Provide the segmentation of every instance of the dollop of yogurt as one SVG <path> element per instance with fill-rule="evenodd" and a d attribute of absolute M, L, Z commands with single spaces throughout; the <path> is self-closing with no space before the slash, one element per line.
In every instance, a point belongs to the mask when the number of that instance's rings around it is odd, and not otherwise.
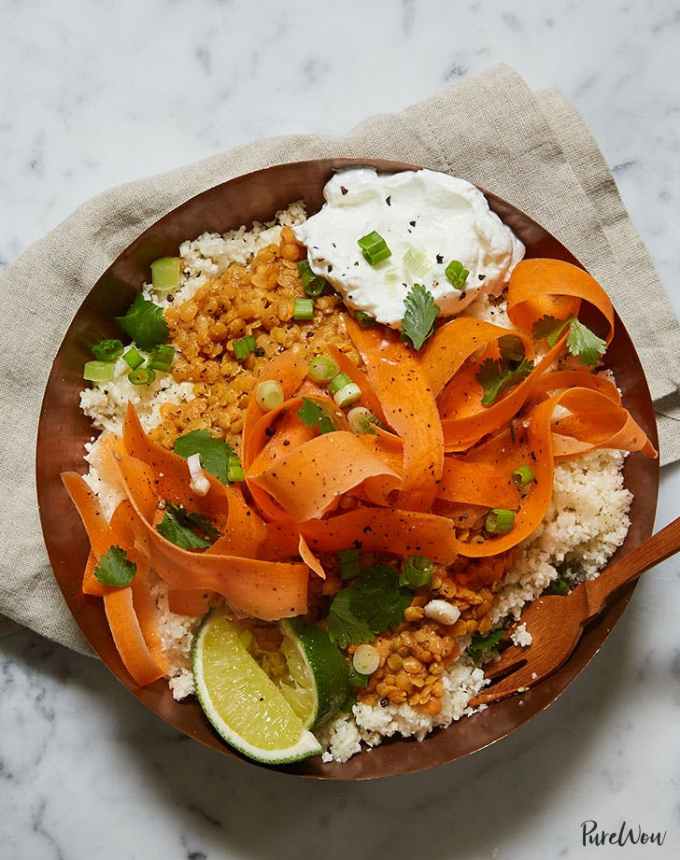
<path fill-rule="evenodd" d="M 482 294 L 501 292 L 513 269 L 524 255 L 525 247 L 490 208 L 485 197 L 475 186 L 463 179 L 428 170 L 379 175 L 375 170 L 360 168 L 337 173 L 324 187 L 325 204 L 319 212 L 294 228 L 297 238 L 307 246 L 309 264 L 314 272 L 328 280 L 341 294 L 349 307 L 369 314 L 379 322 L 398 328 L 404 315 L 404 299 L 415 282 L 429 288 L 443 315 L 454 316 Z M 374 231 L 384 238 L 392 254 L 374 267 L 364 257 L 357 240 Z M 446 268 L 453 261 L 458 261 L 470 272 L 462 289 L 456 288 L 445 275 Z"/>

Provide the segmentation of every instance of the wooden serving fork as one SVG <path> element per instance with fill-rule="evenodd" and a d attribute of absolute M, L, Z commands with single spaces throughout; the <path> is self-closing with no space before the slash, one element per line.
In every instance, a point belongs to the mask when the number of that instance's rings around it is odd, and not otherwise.
<path fill-rule="evenodd" d="M 473 699 L 470 704 L 474 706 L 504 699 L 516 692 L 531 687 L 556 670 L 566 661 L 576 647 L 586 623 L 599 614 L 613 594 L 651 568 L 680 550 L 680 517 L 637 547 L 612 563 L 595 579 L 581 583 L 566 596 L 547 595 L 536 599 L 524 611 L 518 623 L 525 624 L 534 642 L 527 648 L 513 645 L 502 652 L 499 660 L 485 667 L 485 675 L 490 679 L 501 678 L 497 682 Z"/>

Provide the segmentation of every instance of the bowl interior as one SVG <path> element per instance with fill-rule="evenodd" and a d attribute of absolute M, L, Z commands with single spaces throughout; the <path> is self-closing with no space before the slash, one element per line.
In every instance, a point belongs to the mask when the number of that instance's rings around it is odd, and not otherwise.
<path fill-rule="evenodd" d="M 118 336 L 113 318 L 124 311 L 147 278 L 150 263 L 160 256 L 175 255 L 181 242 L 207 231 L 220 233 L 255 220 L 266 221 L 292 201 L 303 200 L 310 214 L 322 206 L 322 188 L 335 170 L 364 164 L 386 172 L 417 168 L 413 165 L 377 160 L 336 159 L 294 163 L 265 169 L 228 181 L 197 196 L 162 218 L 128 247 L 94 285 L 75 317 L 56 356 L 44 396 L 37 442 L 37 489 L 42 528 L 53 570 L 70 609 L 89 642 L 112 672 L 148 708 L 177 729 L 224 754 L 241 758 L 217 737 L 194 700 L 176 703 L 162 680 L 147 688 L 138 688 L 126 672 L 113 645 L 100 599 L 84 596 L 79 589 L 88 551 L 86 535 L 58 477 L 63 470 L 83 471 L 83 446 L 93 433 L 88 419 L 78 410 L 83 362 L 89 358 L 88 345 L 100 338 Z M 289 773 L 325 779 L 368 779 L 420 770 L 455 760 L 504 737 L 553 702 L 596 653 L 622 613 L 632 593 L 632 587 L 623 592 L 586 631 L 573 655 L 556 673 L 521 697 L 514 697 L 429 736 L 421 743 L 403 740 L 389 742 L 342 765 L 322 763 L 319 757 L 281 769 Z M 614 371 L 626 406 L 654 444 L 658 440 L 650 395 L 637 353 L 621 321 L 617 318 L 616 334 L 607 354 L 607 365 Z M 635 453 L 627 458 L 624 472 L 626 484 L 634 493 L 629 534 L 620 552 L 634 548 L 652 533 L 660 474 L 658 464 Z M 578 262 L 561 243 L 517 208 L 485 191 L 491 206 L 525 244 L 528 257 L 548 257 Z"/>

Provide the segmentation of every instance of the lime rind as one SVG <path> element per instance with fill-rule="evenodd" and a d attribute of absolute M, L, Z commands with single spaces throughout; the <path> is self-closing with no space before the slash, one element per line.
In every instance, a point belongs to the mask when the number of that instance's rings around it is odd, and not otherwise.
<path fill-rule="evenodd" d="M 223 740 L 249 758 L 265 764 L 282 764 L 294 762 L 321 753 L 320 743 L 297 716 L 281 692 L 249 653 L 236 626 L 220 613 L 210 613 L 195 636 L 192 653 L 193 667 L 197 697 L 206 716 Z M 255 743 L 244 736 L 245 732 L 236 730 L 225 718 L 223 711 L 231 704 L 230 697 L 236 706 L 234 722 L 242 722 L 252 738 L 264 723 L 285 737 L 295 736 L 293 742 L 277 748 L 261 743 Z M 223 637 L 224 653 L 209 666 L 204 659 L 206 640 L 212 634 Z M 208 644 L 211 649 L 215 643 L 209 640 Z"/>
<path fill-rule="evenodd" d="M 349 669 L 344 657 L 330 639 L 326 631 L 315 625 L 307 623 L 301 617 L 282 621 L 280 625 L 284 638 L 284 654 L 288 661 L 290 674 L 298 690 L 303 689 L 313 691 L 314 697 L 314 707 L 310 709 L 305 722 L 307 729 L 322 725 L 339 712 L 346 701 L 349 689 L 348 679 Z"/>

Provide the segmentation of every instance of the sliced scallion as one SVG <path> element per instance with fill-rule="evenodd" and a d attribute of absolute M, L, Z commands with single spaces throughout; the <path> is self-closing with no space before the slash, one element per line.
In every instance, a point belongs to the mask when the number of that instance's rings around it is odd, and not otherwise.
<path fill-rule="evenodd" d="M 370 265 L 375 266 L 387 259 L 391 256 L 391 251 L 383 237 L 376 230 L 371 232 L 360 238 L 357 241 L 364 257 Z"/>
<path fill-rule="evenodd" d="M 298 263 L 298 272 L 303 285 L 305 295 L 311 298 L 315 298 L 322 295 L 326 286 L 326 281 L 315 273 L 306 259 Z"/>
<path fill-rule="evenodd" d="M 314 303 L 313 299 L 307 298 L 296 298 L 294 303 L 293 314 L 293 318 L 298 321 L 305 321 L 313 319 L 314 313 Z"/>
<path fill-rule="evenodd" d="M 128 378 L 131 383 L 135 385 L 147 385 L 154 381 L 155 377 L 155 373 L 153 369 L 145 366 L 146 367 L 139 367 L 133 370 L 128 374 Z"/>
<path fill-rule="evenodd" d="M 434 570 L 434 564 L 428 557 L 415 555 L 405 558 L 402 564 L 401 572 L 399 580 L 399 584 L 413 589 L 416 589 L 430 584 Z"/>
<path fill-rule="evenodd" d="M 491 534 L 505 534 L 511 531 L 514 526 L 515 520 L 515 512 L 508 509 L 491 509 L 486 517 L 485 524 L 485 531 Z"/>
<path fill-rule="evenodd" d="M 160 371 L 167 372 L 171 369 L 175 356 L 175 349 L 169 345 L 159 345 L 153 349 L 149 358 L 148 367 Z"/>
<path fill-rule="evenodd" d="M 362 311 L 354 311 L 354 318 L 359 325 L 363 328 L 368 328 L 374 326 L 376 321 L 374 317 L 367 313 Z"/>
<path fill-rule="evenodd" d="M 447 266 L 445 270 L 445 275 L 454 288 L 460 290 L 464 290 L 470 273 L 463 265 L 460 261 L 452 260 Z"/>
<path fill-rule="evenodd" d="M 244 472 L 240 460 L 235 456 L 231 456 L 228 462 L 227 469 L 227 480 L 230 482 L 244 481 Z"/>
<path fill-rule="evenodd" d="M 256 348 L 256 340 L 254 335 L 248 335 L 233 342 L 234 353 L 237 360 L 242 361 L 246 359 Z"/>
<path fill-rule="evenodd" d="M 318 355 L 313 357 L 309 364 L 308 375 L 315 382 L 320 383 L 324 383 L 328 382 L 336 376 L 339 372 L 339 368 L 333 359 L 326 355 Z"/>
<path fill-rule="evenodd" d="M 158 259 L 151 263 L 152 285 L 153 289 L 159 293 L 167 293 L 177 289 L 180 285 L 182 265 L 182 260 L 178 257 L 164 257 Z"/>
<path fill-rule="evenodd" d="M 355 433 L 362 434 L 374 432 L 374 426 L 377 422 L 377 418 L 367 407 L 357 406 L 350 410 L 347 417 L 351 430 Z"/>
<path fill-rule="evenodd" d="M 380 664 L 381 657 L 378 649 L 367 643 L 358 646 L 352 657 L 353 668 L 361 675 L 371 675 L 377 670 Z"/>
<path fill-rule="evenodd" d="M 340 389 L 352 383 L 351 377 L 344 373 L 339 373 L 330 380 L 328 387 L 329 393 L 334 396 Z"/>
<path fill-rule="evenodd" d="M 275 409 L 284 402 L 284 393 L 283 388 L 280 382 L 276 380 L 263 380 L 256 388 L 255 395 L 258 406 L 264 411 L 271 411 Z"/>
<path fill-rule="evenodd" d="M 92 353 L 97 360 L 104 362 L 114 362 L 122 355 L 124 347 L 121 341 L 117 339 L 106 339 L 98 342 L 91 347 Z"/>
<path fill-rule="evenodd" d="M 535 475 L 533 470 L 529 465 L 525 464 L 515 469 L 512 473 L 512 478 L 513 482 L 517 487 L 522 488 L 526 487 L 535 480 Z"/>
<path fill-rule="evenodd" d="M 406 251 L 403 258 L 404 266 L 411 276 L 415 278 L 423 278 L 430 271 L 432 267 L 427 258 L 427 254 L 422 250 L 411 246 Z"/>
<path fill-rule="evenodd" d="M 86 362 L 83 369 L 83 378 L 88 381 L 99 383 L 108 382 L 113 379 L 114 365 L 112 362 L 95 360 Z"/>
<path fill-rule="evenodd" d="M 361 390 L 357 384 L 351 382 L 338 390 L 334 395 L 334 400 L 339 407 L 343 408 L 357 402 L 361 398 L 362 394 Z"/>
<path fill-rule="evenodd" d="M 131 369 L 135 369 L 144 363 L 144 357 L 135 347 L 131 347 L 123 354 L 122 358 Z"/>

